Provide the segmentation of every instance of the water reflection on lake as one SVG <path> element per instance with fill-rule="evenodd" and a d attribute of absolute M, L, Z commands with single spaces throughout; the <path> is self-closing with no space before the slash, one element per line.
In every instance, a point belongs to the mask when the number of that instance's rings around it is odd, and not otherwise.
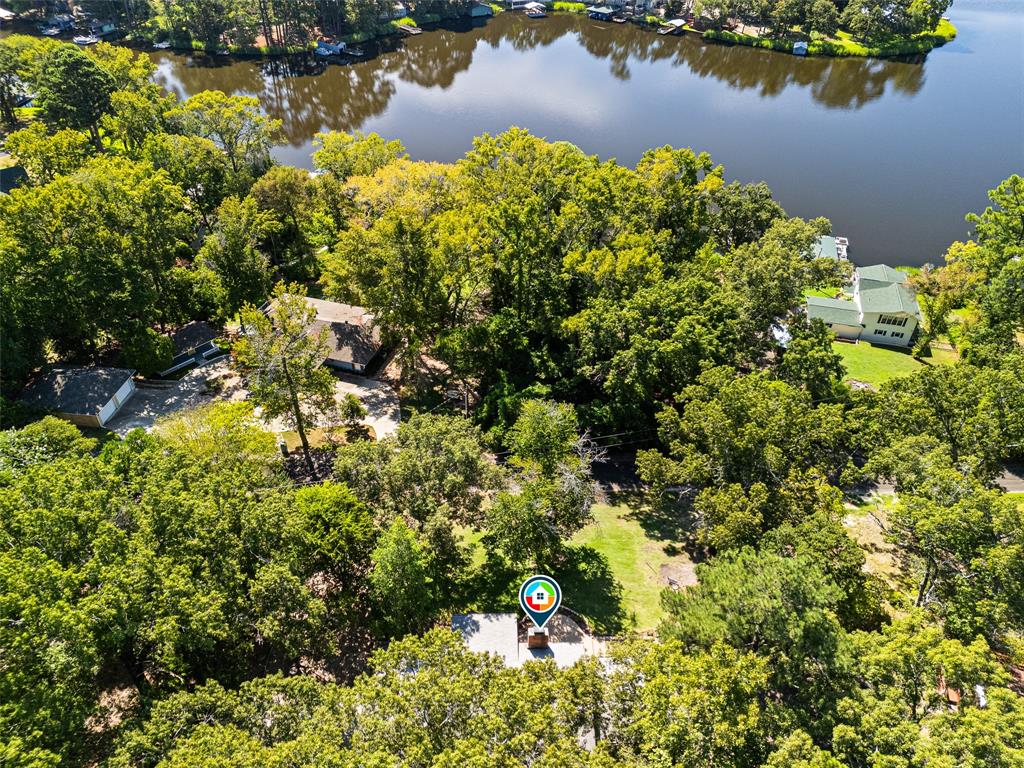
<path fill-rule="evenodd" d="M 464 154 L 474 136 L 519 124 L 553 140 L 570 140 L 589 152 L 633 164 L 647 147 L 669 144 L 709 151 L 733 179 L 767 181 L 790 213 L 804 216 L 825 215 L 851 240 L 854 257 L 861 262 L 919 263 L 937 259 L 951 240 L 966 236 L 963 213 L 984 207 L 984 191 L 1012 172 L 1024 170 L 1024 4 L 1008 0 L 957 0 L 951 15 L 961 32 L 957 41 L 915 61 L 801 58 L 762 50 L 704 43 L 693 37 L 665 37 L 631 25 L 606 24 L 563 14 L 536 21 L 505 13 L 480 26 L 445 29 L 385 44 L 360 63 L 327 63 L 314 57 L 262 62 L 154 53 L 160 83 L 184 96 L 212 88 L 259 96 L 268 112 L 282 120 L 288 144 L 276 152 L 282 162 L 308 166 L 313 134 L 321 130 L 366 130 L 401 139 L 415 158 L 448 161 Z"/>

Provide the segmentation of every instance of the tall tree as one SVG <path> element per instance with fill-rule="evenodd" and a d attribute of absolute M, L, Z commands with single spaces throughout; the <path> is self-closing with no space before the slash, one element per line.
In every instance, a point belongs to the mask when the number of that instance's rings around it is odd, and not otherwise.
<path fill-rule="evenodd" d="M 117 89 L 114 79 L 91 58 L 74 45 L 62 45 L 49 54 L 36 83 L 36 102 L 44 119 L 53 126 L 85 131 L 89 134 L 97 150 L 102 152 L 104 148 L 99 132 L 100 120 L 111 109 L 111 94 Z"/>
<path fill-rule="evenodd" d="M 327 329 L 315 327 L 316 310 L 306 302 L 304 289 L 300 285 L 279 283 L 274 289 L 267 313 L 250 304 L 242 310 L 241 319 L 245 331 L 235 348 L 237 358 L 246 374 L 254 401 L 261 406 L 267 418 L 283 417 L 298 433 L 308 470 L 316 474 L 307 433 L 308 428 L 335 410 L 335 379 L 323 365 L 328 354 Z"/>

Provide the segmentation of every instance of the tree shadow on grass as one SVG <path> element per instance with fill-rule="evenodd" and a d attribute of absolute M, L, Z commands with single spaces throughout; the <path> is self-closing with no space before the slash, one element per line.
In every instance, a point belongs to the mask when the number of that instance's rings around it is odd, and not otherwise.
<path fill-rule="evenodd" d="M 564 605 L 583 615 L 590 623 L 592 630 L 598 634 L 613 634 L 622 631 L 627 625 L 627 617 L 622 602 L 623 590 L 621 585 L 615 578 L 606 557 L 590 546 L 567 546 L 562 562 L 554 568 L 552 574 L 562 588 Z"/>
<path fill-rule="evenodd" d="M 567 546 L 559 563 L 546 571 L 557 580 L 563 591 L 563 604 L 580 614 L 590 623 L 592 631 L 599 634 L 612 634 L 622 631 L 629 623 L 622 603 L 623 589 L 611 571 L 607 558 L 589 546 Z M 485 563 L 462 582 L 459 602 L 467 610 L 486 612 L 521 612 L 518 600 L 518 591 L 523 580 L 535 572 L 532 568 L 523 569 L 507 562 L 500 554 L 490 552 Z"/>
<path fill-rule="evenodd" d="M 627 506 L 630 511 L 628 517 L 639 524 L 648 538 L 664 543 L 663 550 L 668 556 L 686 555 L 696 563 L 706 559 L 705 549 L 697 539 L 698 522 L 692 505 L 697 492 L 693 488 L 667 494 L 662 499 L 654 499 L 631 492 L 609 494 L 609 503 Z"/>

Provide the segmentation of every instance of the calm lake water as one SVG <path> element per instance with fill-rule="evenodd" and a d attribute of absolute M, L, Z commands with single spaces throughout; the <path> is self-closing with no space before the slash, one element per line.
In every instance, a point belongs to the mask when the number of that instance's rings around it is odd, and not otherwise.
<path fill-rule="evenodd" d="M 984 209 L 985 191 L 1013 172 L 1024 172 L 1024 0 L 957 0 L 950 12 L 960 37 L 918 61 L 804 58 L 741 47 L 706 44 L 694 37 L 667 37 L 630 25 L 613 25 L 565 14 L 536 21 L 505 13 L 480 26 L 430 32 L 399 42 L 360 64 L 326 64 L 316 61 L 260 62 L 154 53 L 160 83 L 184 96 L 212 88 L 258 96 L 271 114 L 283 120 L 288 143 L 275 153 L 281 162 L 309 167 L 313 134 L 329 129 L 374 131 L 402 141 L 415 159 L 451 161 L 465 153 L 474 136 L 518 124 L 547 139 L 572 141 L 587 152 L 633 165 L 645 149 L 665 144 L 708 151 L 732 179 L 767 182 L 791 215 L 829 217 L 837 233 L 848 235 L 855 261 L 918 264 L 939 259 L 950 242 L 968 236 L 964 212 Z"/>

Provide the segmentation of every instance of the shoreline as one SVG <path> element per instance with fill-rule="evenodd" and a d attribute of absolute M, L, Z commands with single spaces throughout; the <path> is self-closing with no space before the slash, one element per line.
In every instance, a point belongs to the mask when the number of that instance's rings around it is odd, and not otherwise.
<path fill-rule="evenodd" d="M 696 35 L 704 42 L 758 48 L 802 57 L 837 58 L 857 57 L 882 59 L 925 54 L 954 40 L 959 30 L 944 17 L 934 30 L 882 45 L 868 46 L 853 40 L 848 33 L 840 32 L 837 38 L 812 40 L 808 35 L 798 33 L 785 37 L 762 37 L 721 30 L 700 30 L 688 25 L 672 36 Z M 177 54 L 201 54 L 242 58 L 264 58 L 269 59 L 312 54 L 317 44 L 312 41 L 305 45 L 242 48 L 222 45 L 215 47 L 193 41 L 191 45 L 175 45 L 162 49 L 154 49 L 155 39 L 147 37 L 126 36 L 105 41 L 148 50 L 163 50 Z M 354 34 L 339 38 L 352 45 L 371 44 L 402 37 L 401 26 L 411 26 L 431 33 L 445 21 L 473 22 L 473 16 L 446 20 L 431 18 L 422 22 L 427 27 L 421 27 L 411 16 L 392 22 L 390 31 L 377 35 Z M 556 0 L 550 10 L 550 14 L 586 16 L 586 4 Z M 645 20 L 628 18 L 627 23 L 657 31 L 665 22 L 649 15 Z M 33 26 L 22 30 L 21 23 L 10 28 L 11 33 L 40 36 Z M 798 41 L 807 45 L 806 55 L 794 53 L 793 47 Z M 495 15 L 502 13 L 516 13 L 490 5 Z M 351 62 L 364 61 L 371 56 L 347 57 Z"/>

